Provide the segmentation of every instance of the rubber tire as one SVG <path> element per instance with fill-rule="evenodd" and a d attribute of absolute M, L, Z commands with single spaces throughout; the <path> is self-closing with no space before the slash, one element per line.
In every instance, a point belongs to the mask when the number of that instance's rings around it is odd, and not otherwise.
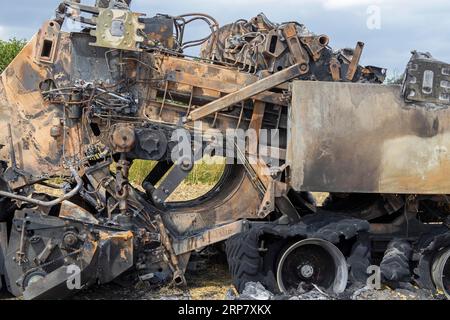
<path fill-rule="evenodd" d="M 269 244 L 266 248 L 267 250 L 262 254 L 259 249 L 259 241 L 260 233 L 256 230 L 251 230 L 237 235 L 226 241 L 226 253 L 233 284 L 238 292 L 242 293 L 245 288 L 246 283 L 251 282 L 260 283 L 268 290 L 274 293 L 279 293 L 275 275 L 275 268 L 278 258 L 279 250 L 285 245 L 285 241 L 280 240 Z"/>
<path fill-rule="evenodd" d="M 244 290 L 246 282 L 261 282 L 261 277 L 260 272 L 262 259 L 259 254 L 258 247 L 258 235 L 254 232 L 244 232 L 229 239 L 226 243 L 226 251 L 229 268 L 232 278 L 233 284 L 238 292 L 240 293 Z"/>

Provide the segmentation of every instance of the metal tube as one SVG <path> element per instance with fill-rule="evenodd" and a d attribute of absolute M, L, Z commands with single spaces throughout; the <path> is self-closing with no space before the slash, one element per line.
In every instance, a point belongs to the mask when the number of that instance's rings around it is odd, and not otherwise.
<path fill-rule="evenodd" d="M 54 200 L 47 202 L 18 195 L 8 192 L 0 191 L 0 196 L 1 196 L 21 201 L 26 202 L 40 206 L 47 207 L 51 207 L 61 203 L 62 202 L 71 198 L 77 194 L 80 190 L 83 184 L 82 180 L 75 169 L 72 167 L 70 167 L 70 170 L 77 183 L 76 187 L 66 194 Z"/>

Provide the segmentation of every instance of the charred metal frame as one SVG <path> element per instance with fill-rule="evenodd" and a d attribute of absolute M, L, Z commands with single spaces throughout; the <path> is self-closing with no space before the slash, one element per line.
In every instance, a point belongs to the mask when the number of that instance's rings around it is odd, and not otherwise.
<path fill-rule="evenodd" d="M 439 163 L 436 170 L 437 181 L 426 174 L 423 184 L 400 179 L 405 169 L 387 165 L 399 158 L 389 153 L 377 169 L 392 170 L 383 183 L 362 165 L 375 154 L 371 147 L 390 142 L 367 122 L 360 121 L 349 128 L 346 120 L 359 115 L 357 97 L 370 96 L 365 109 L 376 110 L 381 122 L 389 116 L 376 108 L 381 101 L 394 110 L 402 109 L 397 118 L 408 119 L 403 113 L 415 115 L 401 135 L 422 135 L 419 140 L 439 145 L 432 137 L 445 133 L 450 118 L 447 111 L 449 65 L 418 54 L 411 60 L 403 88 L 381 86 L 387 73 L 383 68 L 359 66 L 364 44 L 359 42 L 354 50 L 332 51 L 327 35 L 316 35 L 299 23 L 275 24 L 262 14 L 248 21 L 240 20 L 220 28 L 215 18 L 199 13 L 148 18 L 129 10 L 130 1 L 105 0 L 88 7 L 76 1 L 63 1 L 58 8 L 55 20 L 48 21 L 0 77 L 0 163 L 0 274 L 6 277 L 8 290 L 15 295 L 31 299 L 38 298 L 64 297 L 73 293 L 66 285 L 69 267 L 75 265 L 81 270 L 83 285 L 108 282 L 128 271 L 162 283 L 186 284 L 185 271 L 192 252 L 239 235 L 258 235 L 252 238 L 263 252 L 265 238 L 284 240 L 315 237 L 338 245 L 344 240 L 354 242 L 353 261 L 358 255 L 355 251 L 362 238 L 373 243 L 373 253 L 395 247 L 396 243 L 388 244 L 394 236 L 414 244 L 415 255 L 407 262 L 420 265 L 422 283 L 430 269 L 429 253 L 450 248 L 447 238 L 449 221 L 447 166 Z M 192 169 L 193 162 L 174 163 L 169 156 L 175 147 L 170 135 L 181 127 L 193 135 L 192 121 L 202 121 L 205 130 L 253 129 L 259 133 L 261 129 L 278 129 L 283 139 L 278 151 L 282 154 L 281 165 L 275 168 L 250 150 L 238 150 L 236 158 L 244 164 L 228 165 L 218 185 L 205 195 L 193 201 L 173 203 L 166 201 Z M 129 169 L 137 159 L 158 161 L 143 183 L 144 192 L 129 183 Z M 193 21 L 204 21 L 212 31 L 204 40 L 184 41 L 184 29 Z M 369 131 L 360 161 L 349 169 L 346 158 L 360 137 L 359 127 Z M 319 208 L 311 199 L 309 191 L 331 192 L 328 202 Z M 68 33 L 60 30 L 66 18 L 83 23 L 83 31 Z M 413 90 L 428 89 L 430 69 L 436 74 L 430 94 L 412 95 Z M 200 57 L 191 58 L 182 51 L 191 46 L 202 46 Z M 35 191 L 38 183 L 59 190 L 60 196 Z M 422 237 L 429 239 L 427 246 L 417 244 Z M 54 178 L 64 181 L 60 185 L 47 181 Z M 201 149 L 193 151 L 193 159 L 198 159 Z M 231 269 L 238 262 L 229 255 Z M 395 124 L 390 123 L 384 132 L 390 133 Z M 393 148 L 405 146 L 399 140 Z M 113 173 L 110 168 L 114 162 L 117 168 Z M 342 113 L 350 108 L 348 118 Z M 339 146 L 349 148 L 340 152 Z"/>

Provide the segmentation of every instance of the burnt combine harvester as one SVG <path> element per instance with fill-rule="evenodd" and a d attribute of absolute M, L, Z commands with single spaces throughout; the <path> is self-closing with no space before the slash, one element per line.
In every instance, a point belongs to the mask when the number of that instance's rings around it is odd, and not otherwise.
<path fill-rule="evenodd" d="M 206 14 L 160 15 L 150 18 L 130 11 L 128 1 L 98 1 L 94 7 L 66 0 L 1 76 L 0 89 L 1 166 L 0 213 L 0 283 L 14 295 L 28 298 L 62 298 L 94 283 L 107 283 L 130 271 L 154 283 L 186 284 L 185 272 L 191 253 L 224 240 L 235 287 L 241 291 L 247 281 L 259 281 L 273 291 L 287 291 L 311 284 L 339 293 L 351 282 L 365 282 L 369 265 L 380 265 L 383 283 L 394 286 L 410 283 L 449 295 L 450 243 L 450 182 L 448 175 L 450 164 L 450 65 L 435 60 L 428 54 L 414 53 L 408 66 L 403 86 L 384 85 L 385 69 L 359 64 L 364 44 L 359 42 L 355 49 L 331 50 L 328 36 L 314 34 L 295 21 L 276 25 L 261 14 L 249 21 L 240 20 L 220 28 L 216 20 Z M 222 177 L 215 187 L 197 200 L 169 203 L 168 199 L 192 170 L 194 162 L 218 144 L 235 151 L 235 164 L 227 164 Z M 254 130 L 264 150 L 262 158 L 238 142 L 213 138 L 208 132 Z M 137 159 L 158 161 L 139 189 L 129 183 L 129 168 Z M 211 35 L 197 41 L 185 41 L 185 31 L 193 21 L 203 21 L 211 30 Z M 179 158 L 180 131 L 194 148 Z M 330 194 L 324 205 L 317 206 L 310 192 L 325 192 Z M 184 50 L 201 45 L 201 57 L 189 57 Z M 258 135 L 265 129 L 277 132 L 278 140 Z M 59 191 L 55 193 L 43 192 L 39 185 Z M 202 143 L 194 144 L 196 135 L 202 135 Z M 63 31 L 75 24 L 80 30 Z M 80 275 L 78 286 L 73 274 Z M 194 130 L 200 121 L 202 130 Z"/>

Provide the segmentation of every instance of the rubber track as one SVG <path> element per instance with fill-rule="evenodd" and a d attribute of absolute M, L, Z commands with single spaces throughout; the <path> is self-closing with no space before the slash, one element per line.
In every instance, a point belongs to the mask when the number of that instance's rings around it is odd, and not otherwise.
<path fill-rule="evenodd" d="M 338 243 L 343 235 L 347 239 L 353 238 L 361 232 L 367 232 L 370 226 L 367 221 L 351 218 L 341 215 L 334 215 L 327 213 L 326 215 L 318 214 L 304 218 L 302 222 L 294 225 L 266 225 L 254 226 L 250 230 L 237 235 L 229 239 L 226 243 L 226 252 L 230 271 L 232 278 L 233 284 L 240 294 L 244 289 L 247 282 L 259 282 L 267 288 L 271 288 L 276 290 L 273 277 L 264 268 L 264 261 L 259 252 L 259 237 L 264 234 L 275 236 L 281 238 L 287 238 L 301 236 L 304 238 L 320 238 L 334 243 Z"/>

